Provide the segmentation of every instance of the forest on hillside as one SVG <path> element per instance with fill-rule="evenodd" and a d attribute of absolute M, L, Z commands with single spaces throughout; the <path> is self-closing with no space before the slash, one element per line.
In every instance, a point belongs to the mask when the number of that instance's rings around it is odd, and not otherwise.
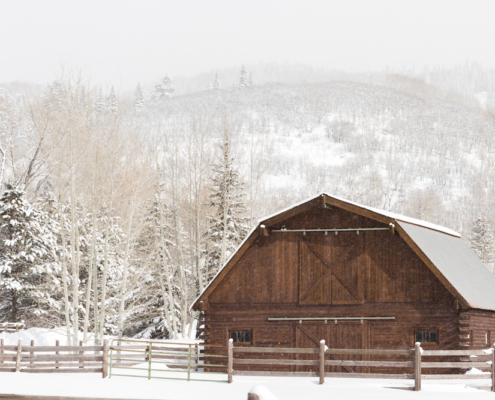
<path fill-rule="evenodd" d="M 26 322 L 29 326 L 66 326 L 70 341 L 87 340 L 91 334 L 97 344 L 105 334 L 152 338 L 194 336 L 196 313 L 188 309 L 258 219 L 323 191 L 366 205 L 411 216 L 457 230 L 491 270 L 494 262 L 495 192 L 495 74 L 474 65 L 454 71 L 430 70 L 419 74 L 313 75 L 313 79 L 275 83 L 244 68 L 237 72 L 236 85 L 221 83 L 222 76 L 211 74 L 207 86 L 203 75 L 176 90 L 174 81 L 167 76 L 128 95 L 96 86 L 76 72 L 64 71 L 58 80 L 43 88 L 12 84 L 0 85 L 0 237 L 0 321 Z"/>

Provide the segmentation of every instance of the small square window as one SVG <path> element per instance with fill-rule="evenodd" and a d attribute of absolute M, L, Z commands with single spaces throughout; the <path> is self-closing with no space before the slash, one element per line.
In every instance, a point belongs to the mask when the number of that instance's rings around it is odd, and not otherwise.
<path fill-rule="evenodd" d="M 243 344 L 252 344 L 252 331 L 250 330 L 244 331 L 231 331 L 229 332 L 229 336 L 233 341 L 234 343 Z"/>
<path fill-rule="evenodd" d="M 436 331 L 416 331 L 415 334 L 415 340 L 416 342 L 425 343 L 431 343 L 438 344 L 438 336 Z"/>

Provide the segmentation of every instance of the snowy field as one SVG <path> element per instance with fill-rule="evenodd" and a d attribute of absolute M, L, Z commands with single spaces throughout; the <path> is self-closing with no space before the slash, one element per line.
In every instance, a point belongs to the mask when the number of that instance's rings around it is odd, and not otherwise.
<path fill-rule="evenodd" d="M 407 380 L 341 379 L 327 378 L 325 385 L 318 385 L 318 378 L 235 377 L 232 384 L 222 383 L 167 380 L 114 377 L 110 379 L 102 379 L 100 374 L 48 374 L 0 373 L 0 394 L 48 395 L 59 396 L 101 397 L 129 399 L 234 400 L 246 400 L 249 390 L 256 385 L 264 385 L 278 400 L 381 399 L 433 399 L 494 399 L 494 393 L 476 389 L 475 386 L 489 386 L 489 380 L 458 381 L 422 381 L 423 389 L 420 393 L 406 390 L 390 389 L 390 387 L 412 387 L 414 382 Z"/>

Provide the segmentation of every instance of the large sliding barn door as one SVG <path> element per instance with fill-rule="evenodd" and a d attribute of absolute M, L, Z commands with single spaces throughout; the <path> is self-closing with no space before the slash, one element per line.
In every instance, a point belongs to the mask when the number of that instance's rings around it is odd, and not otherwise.
<path fill-rule="evenodd" d="M 363 253 L 363 235 L 358 235 L 354 232 L 346 232 L 339 235 L 311 235 L 303 236 L 299 243 L 299 304 L 304 305 L 356 304 L 360 304 L 364 302 L 363 278 L 364 268 L 363 262 L 359 263 L 358 257 Z"/>
<path fill-rule="evenodd" d="M 311 325 L 301 324 L 296 325 L 296 347 L 301 348 L 319 348 L 319 343 L 323 338 L 328 348 L 341 349 L 365 349 L 369 348 L 369 326 L 367 322 L 347 322 L 335 324 L 329 321 L 328 324 L 315 324 Z M 354 373 L 361 372 L 369 372 L 369 367 L 354 367 L 326 366 L 326 372 L 350 372 Z M 369 359 L 369 356 L 353 355 L 331 355 L 326 357 L 327 360 L 354 360 L 363 361 Z M 319 370 L 318 364 L 313 366 L 298 366 L 296 371 L 305 372 L 315 372 Z M 318 360 L 318 354 L 298 354 L 297 360 Z"/>

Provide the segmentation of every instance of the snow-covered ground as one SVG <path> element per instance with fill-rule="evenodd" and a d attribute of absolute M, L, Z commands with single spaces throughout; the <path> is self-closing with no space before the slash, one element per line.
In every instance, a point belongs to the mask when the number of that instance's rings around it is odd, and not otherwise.
<path fill-rule="evenodd" d="M 392 388 L 412 388 L 413 380 L 334 378 L 327 378 L 324 385 L 318 385 L 318 378 L 280 377 L 255 377 L 235 376 L 232 385 L 225 382 L 207 382 L 161 379 L 148 380 L 144 378 L 115 376 L 103 380 L 100 374 L 33 374 L 20 372 L 18 373 L 0 373 L 0 394 L 9 394 L 100 397 L 130 399 L 165 399 L 224 400 L 247 399 L 247 393 L 256 386 L 255 393 L 270 393 L 274 396 L 263 396 L 260 400 L 277 400 L 360 399 L 450 399 L 474 399 L 493 398 L 494 394 L 477 388 L 481 386 L 488 387 L 491 383 L 489 378 L 482 380 L 448 380 L 436 381 L 430 380 L 422 382 L 423 389 L 420 393 Z M 23 339 L 23 343 L 28 343 L 34 338 L 36 345 L 54 345 L 57 339 L 63 346 L 66 342 L 64 330 L 49 330 L 38 328 L 32 328 L 15 333 L 0 333 L 0 338 L 4 338 L 6 344 L 16 344 L 19 339 Z M 146 365 L 142 364 L 135 367 L 143 367 L 142 371 L 113 369 L 113 373 L 147 376 Z M 192 378 L 226 380 L 226 375 L 213 375 L 193 374 Z M 167 373 L 153 372 L 153 376 L 173 376 L 184 378 L 184 373 Z M 152 368 L 167 368 L 162 364 L 156 364 Z"/>
<path fill-rule="evenodd" d="M 235 400 L 245 400 L 250 389 L 257 385 L 264 385 L 278 400 L 378 399 L 382 400 L 391 399 L 447 399 L 483 399 L 493 398 L 493 393 L 473 388 L 477 386 L 489 386 L 490 380 L 456 381 L 422 381 L 423 390 L 419 392 L 389 388 L 394 387 L 413 387 L 413 382 L 408 380 L 346 379 L 327 378 L 324 385 L 318 385 L 318 378 L 268 377 L 235 377 L 232 384 L 223 383 L 168 380 L 114 377 L 110 379 L 102 379 L 100 374 L 48 374 L 0 373 L 0 394 L 48 395 L 59 396 L 102 397 L 128 399 Z"/>

